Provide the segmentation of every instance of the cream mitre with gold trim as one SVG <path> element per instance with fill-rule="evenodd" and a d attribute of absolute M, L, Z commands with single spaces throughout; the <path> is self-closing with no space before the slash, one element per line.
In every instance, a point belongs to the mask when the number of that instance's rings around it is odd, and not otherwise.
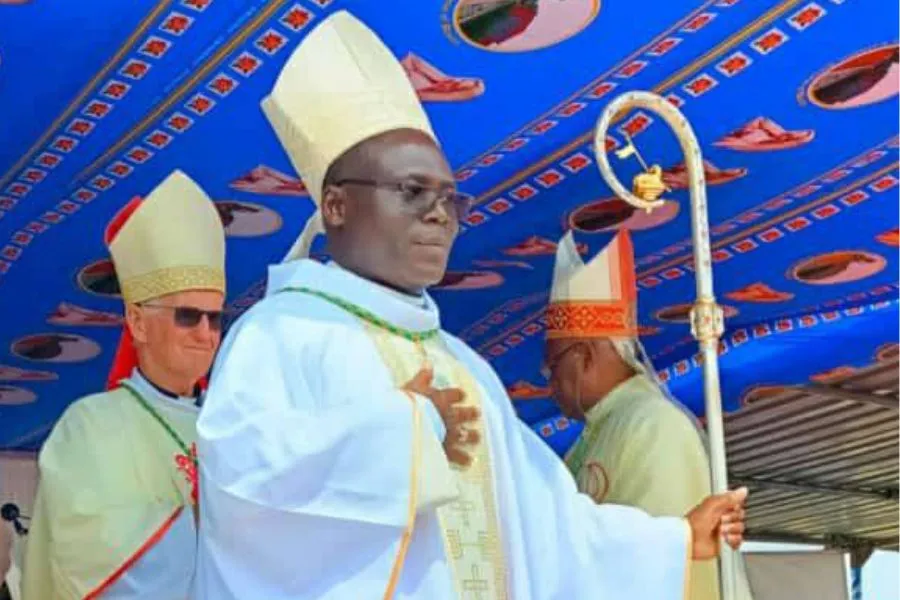
<path fill-rule="evenodd" d="M 196 183 L 181 171 L 175 170 L 145 198 L 127 206 L 119 215 L 126 220 L 111 238 L 108 244 L 125 303 L 138 303 L 169 294 L 189 290 L 211 290 L 225 292 L 225 237 L 222 222 L 212 201 Z"/>
<path fill-rule="evenodd" d="M 372 30 L 347 11 L 337 11 L 324 20 L 304 38 L 286 62 L 269 96 L 262 101 L 262 108 L 294 167 L 302 179 L 316 206 L 316 211 L 306 224 L 300 236 L 283 260 L 287 261 L 307 257 L 314 237 L 324 229 L 319 211 L 324 181 L 328 168 L 343 154 L 361 142 L 383 133 L 403 129 L 417 130 L 437 141 L 427 116 L 402 66 L 390 50 Z"/>

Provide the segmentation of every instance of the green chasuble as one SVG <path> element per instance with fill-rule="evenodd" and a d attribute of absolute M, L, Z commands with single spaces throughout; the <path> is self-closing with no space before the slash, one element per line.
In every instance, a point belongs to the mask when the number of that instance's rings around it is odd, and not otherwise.
<path fill-rule="evenodd" d="M 711 493 L 709 460 L 697 427 L 688 416 L 663 395 L 655 383 L 644 375 L 635 375 L 615 388 L 588 412 L 586 426 L 579 440 L 566 457 L 566 462 L 576 479 L 580 490 L 599 502 L 637 507 L 654 516 L 683 516 Z M 689 599 L 694 600 L 719 600 L 718 563 L 712 561 L 695 561 L 691 568 Z M 742 572 L 738 581 L 739 600 L 748 600 L 751 593 Z"/>

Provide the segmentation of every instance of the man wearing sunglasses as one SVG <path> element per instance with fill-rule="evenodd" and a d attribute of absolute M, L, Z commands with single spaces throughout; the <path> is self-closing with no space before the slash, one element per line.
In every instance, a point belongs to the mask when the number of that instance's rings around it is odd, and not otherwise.
<path fill-rule="evenodd" d="M 108 382 L 109 391 L 78 400 L 65 411 L 39 454 L 40 483 L 26 548 L 23 589 L 23 600 L 69 600 L 92 598 L 183 600 L 189 597 L 195 566 L 197 524 L 196 426 L 200 389 L 220 342 L 225 285 L 223 228 L 216 208 L 200 187 L 180 171 L 174 172 L 144 199 L 136 198 L 112 219 L 105 235 L 125 304 L 125 327 Z"/>
<path fill-rule="evenodd" d="M 203 516 L 198 555 L 198 600 L 408 598 L 424 599 L 545 600 L 552 598 L 682 598 L 687 561 L 714 555 L 721 535 L 737 544 L 742 533 L 742 495 L 724 495 L 705 503 L 692 519 L 653 519 L 635 509 L 598 507 L 578 491 L 564 464 L 516 417 L 503 386 L 488 364 L 466 345 L 441 329 L 439 310 L 425 289 L 441 280 L 468 200 L 456 190 L 452 173 L 402 66 L 374 33 L 347 12 L 338 11 L 311 30 L 289 59 L 262 108 L 321 212 L 310 229 L 325 225 L 332 262 L 326 266 L 307 259 L 286 262 L 270 270 L 266 296 L 235 324 L 225 341 L 198 424 Z M 288 257 L 304 258 L 312 242 L 308 228 Z"/>
<path fill-rule="evenodd" d="M 655 516 L 683 516 L 711 493 L 709 460 L 695 416 L 667 394 L 639 343 L 636 321 L 636 291 L 633 250 L 629 232 L 621 229 L 601 252 L 585 264 L 571 231 L 558 244 L 551 297 L 548 308 L 544 371 L 555 399 L 564 415 L 585 422 L 585 429 L 566 457 L 566 464 L 575 477 L 579 490 L 592 498 L 594 502 L 637 507 Z M 715 561 L 693 563 L 689 599 L 693 600 L 719 600 L 719 583 Z M 749 587 L 742 572 L 738 582 L 738 599 L 750 600 Z"/>

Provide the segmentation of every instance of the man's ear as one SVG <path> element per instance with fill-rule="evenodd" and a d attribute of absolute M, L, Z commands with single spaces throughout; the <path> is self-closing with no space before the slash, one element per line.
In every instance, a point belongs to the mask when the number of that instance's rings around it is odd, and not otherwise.
<path fill-rule="evenodd" d="M 125 308 L 125 324 L 128 328 L 135 342 L 141 344 L 146 343 L 147 339 L 147 329 L 146 318 L 142 308 L 134 304 L 127 304 Z"/>
<path fill-rule="evenodd" d="M 341 187 L 333 185 L 326 185 L 323 190 L 321 210 L 323 222 L 328 228 L 339 228 L 343 226 L 346 221 L 348 198 L 345 190 Z"/>
<path fill-rule="evenodd" d="M 578 347 L 575 351 L 575 356 L 580 362 L 580 368 L 583 374 L 589 372 L 596 363 L 598 359 L 596 347 L 592 340 L 578 341 Z"/>
<path fill-rule="evenodd" d="M 601 366 L 608 362 L 609 358 L 609 352 L 616 353 L 609 338 L 592 338 L 583 343 L 584 366 L 585 370 Z"/>

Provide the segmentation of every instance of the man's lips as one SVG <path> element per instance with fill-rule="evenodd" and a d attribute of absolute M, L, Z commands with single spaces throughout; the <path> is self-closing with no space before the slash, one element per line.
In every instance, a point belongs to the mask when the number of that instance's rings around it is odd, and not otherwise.
<path fill-rule="evenodd" d="M 451 245 L 449 241 L 441 238 L 428 238 L 430 239 L 414 240 L 413 245 L 428 247 L 434 247 L 443 249 L 447 248 Z"/>

